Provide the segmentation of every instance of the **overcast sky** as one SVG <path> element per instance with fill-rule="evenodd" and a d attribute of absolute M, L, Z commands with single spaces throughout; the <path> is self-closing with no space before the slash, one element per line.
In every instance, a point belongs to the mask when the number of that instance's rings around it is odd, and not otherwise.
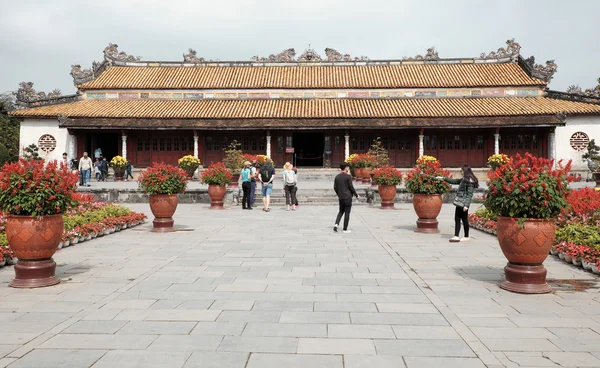
<path fill-rule="evenodd" d="M 16 90 L 20 81 L 32 81 L 39 92 L 60 88 L 64 94 L 76 92 L 69 74 L 71 64 L 79 64 L 88 69 L 94 60 L 101 60 L 104 47 L 110 42 L 118 44 L 120 50 L 150 60 L 182 60 L 182 55 L 190 47 L 207 59 L 234 60 L 249 60 L 254 55 L 266 56 L 293 47 L 299 55 L 309 44 L 324 56 L 323 48 L 330 47 L 355 56 L 365 55 L 373 59 L 391 59 L 424 54 L 428 47 L 435 46 L 441 57 L 471 57 L 505 46 L 504 41 L 513 37 L 522 45 L 521 54 L 526 57 L 534 55 L 538 64 L 554 58 L 559 67 L 550 88 L 563 90 L 573 83 L 585 88 L 594 87 L 600 74 L 600 34 L 598 30 L 599 0 L 386 0 L 280 0 L 274 1 L 240 0 L 133 0 L 65 1 L 0 0 L 0 92 Z"/>

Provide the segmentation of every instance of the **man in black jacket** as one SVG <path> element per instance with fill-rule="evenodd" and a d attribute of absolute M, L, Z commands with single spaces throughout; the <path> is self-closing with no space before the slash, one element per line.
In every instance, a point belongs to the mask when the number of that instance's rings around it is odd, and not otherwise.
<path fill-rule="evenodd" d="M 359 197 L 354 188 L 352 183 L 352 179 L 348 172 L 349 167 L 348 163 L 345 162 L 340 165 L 341 172 L 335 177 L 334 184 L 334 188 L 339 200 L 339 210 L 333 230 L 337 233 L 339 224 L 343 214 L 344 216 L 344 220 L 343 233 L 350 233 L 348 226 L 352 203 L 352 198 L 356 196 L 357 200 Z"/>

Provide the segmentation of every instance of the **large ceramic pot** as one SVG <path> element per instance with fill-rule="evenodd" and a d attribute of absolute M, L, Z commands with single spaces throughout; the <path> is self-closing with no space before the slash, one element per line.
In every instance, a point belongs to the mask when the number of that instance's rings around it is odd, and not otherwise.
<path fill-rule="evenodd" d="M 442 196 L 438 194 L 413 194 L 413 206 L 418 217 L 416 232 L 427 233 L 439 233 L 437 217 L 438 216 L 442 206 Z"/>
<path fill-rule="evenodd" d="M 362 168 L 358 167 L 354 169 L 356 182 L 362 182 L 362 170 L 365 168 Z"/>
<path fill-rule="evenodd" d="M 373 170 L 374 169 L 370 167 L 366 167 L 362 169 L 361 174 L 362 183 L 365 184 L 370 184 L 371 178 L 371 173 Z"/>
<path fill-rule="evenodd" d="M 224 209 L 223 205 L 224 203 L 224 198 L 226 194 L 226 185 L 209 185 L 208 189 L 208 193 L 211 200 L 211 203 L 209 209 Z"/>
<path fill-rule="evenodd" d="M 6 233 L 9 246 L 18 259 L 15 269 L 15 279 L 8 285 L 18 288 L 32 288 L 50 286 L 61 282 L 55 275 L 56 264 L 52 258 L 58 247 L 64 230 L 64 226 L 62 214 L 38 217 L 8 215 L 6 219 Z"/>
<path fill-rule="evenodd" d="M 230 182 L 227 185 L 228 187 L 233 188 L 238 188 L 239 186 L 240 173 L 237 174 L 232 174 L 232 178 Z"/>
<path fill-rule="evenodd" d="M 547 257 L 552 247 L 555 237 L 555 228 L 554 221 L 541 219 L 526 219 L 521 226 L 516 219 L 505 217 L 498 217 L 497 228 L 497 236 L 501 249 L 508 261 L 505 271 L 505 281 L 499 287 L 514 292 L 532 294 L 547 293 L 552 290 L 546 282 L 546 270 L 542 264 Z"/>
<path fill-rule="evenodd" d="M 174 226 L 174 221 L 172 217 L 176 210 L 178 203 L 178 199 L 177 194 L 155 194 L 150 196 L 149 201 L 151 210 L 155 218 L 153 221 L 153 227 L 152 232 L 171 232 L 175 231 Z"/>
<path fill-rule="evenodd" d="M 115 168 L 113 169 L 114 171 L 115 181 L 124 181 L 125 168 Z"/>
<path fill-rule="evenodd" d="M 378 185 L 378 189 L 379 195 L 381 199 L 381 209 L 394 209 L 394 201 L 396 194 L 396 185 Z"/>

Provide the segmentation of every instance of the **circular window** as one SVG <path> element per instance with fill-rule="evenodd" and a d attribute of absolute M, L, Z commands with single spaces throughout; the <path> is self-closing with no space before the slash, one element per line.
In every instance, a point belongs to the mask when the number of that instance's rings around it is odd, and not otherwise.
<path fill-rule="evenodd" d="M 582 151 L 586 149 L 589 142 L 589 138 L 587 134 L 583 132 L 576 132 L 571 136 L 570 140 L 570 144 L 573 149 L 577 151 Z"/>
<path fill-rule="evenodd" d="M 52 135 L 46 134 L 42 136 L 41 136 L 38 141 L 38 148 L 42 151 L 46 153 L 52 152 L 56 147 L 56 140 Z"/>

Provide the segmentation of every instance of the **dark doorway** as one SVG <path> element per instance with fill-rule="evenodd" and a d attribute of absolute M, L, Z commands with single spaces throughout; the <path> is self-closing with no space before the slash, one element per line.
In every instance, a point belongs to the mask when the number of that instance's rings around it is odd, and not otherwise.
<path fill-rule="evenodd" d="M 303 132 L 294 134 L 293 138 L 296 161 L 296 166 L 301 167 L 323 167 L 324 141 L 324 133 L 306 133 Z"/>
<path fill-rule="evenodd" d="M 109 161 L 115 156 L 119 154 L 120 133 L 97 133 L 95 134 L 91 134 L 90 138 L 87 143 L 86 146 L 89 156 L 95 159 L 95 154 L 94 154 L 97 149 L 101 150 L 103 156 Z"/>

